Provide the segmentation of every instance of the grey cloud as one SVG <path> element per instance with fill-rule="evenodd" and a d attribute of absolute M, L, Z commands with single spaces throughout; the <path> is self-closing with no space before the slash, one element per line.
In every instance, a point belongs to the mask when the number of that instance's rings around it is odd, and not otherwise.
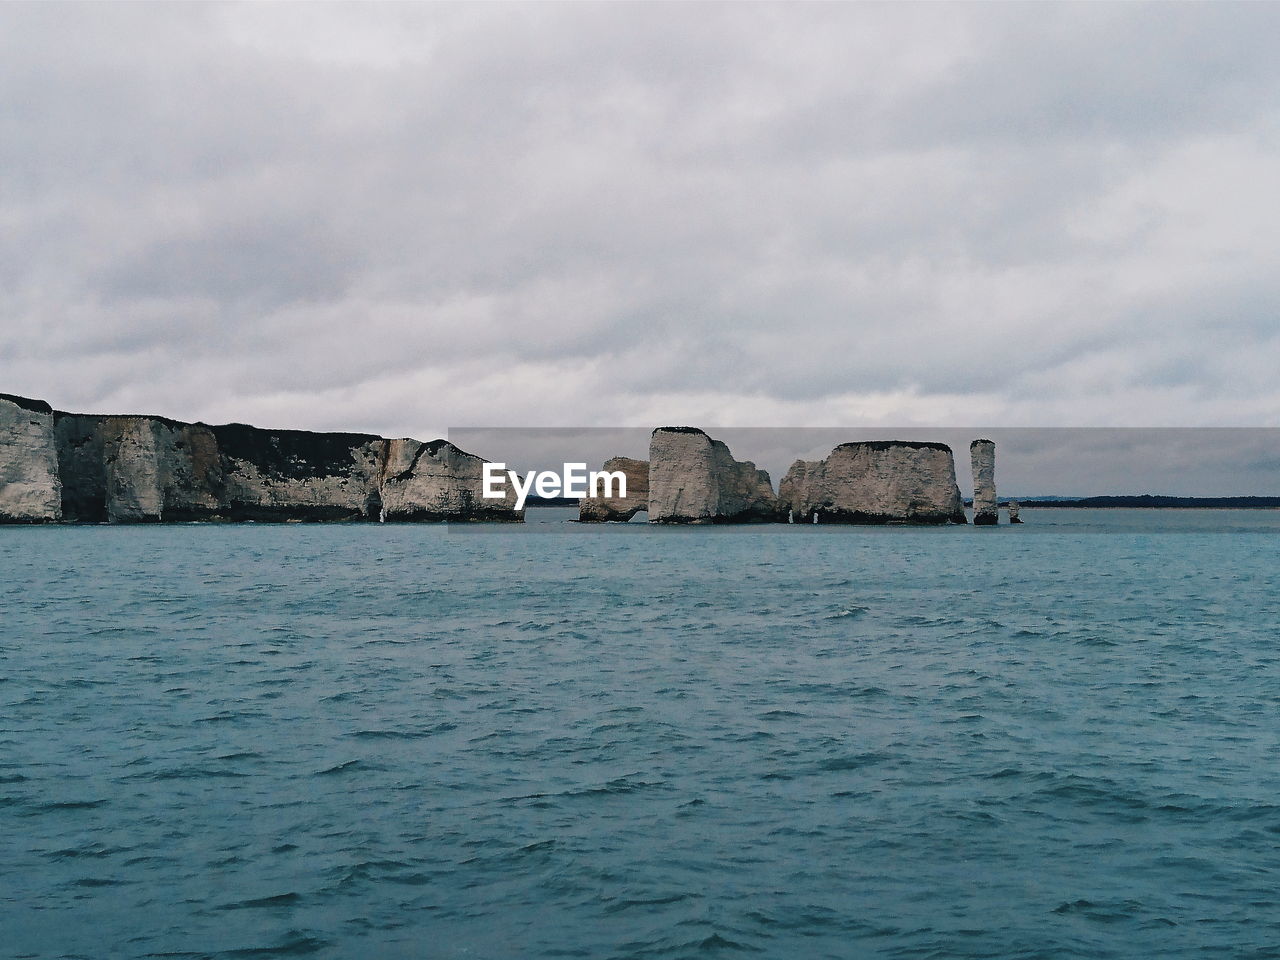
<path fill-rule="evenodd" d="M 0 366 L 5 388 L 92 410 L 118 404 L 177 415 L 409 433 L 464 422 L 635 423 L 654 416 L 705 422 L 911 422 L 1173 423 L 1270 422 L 1280 411 L 1273 375 L 1276 234 L 1280 197 L 1259 178 L 1277 147 L 1270 111 L 1280 79 L 1269 45 L 1280 15 L 1267 5 L 1094 6 L 143 6 L 11 5 L 0 10 Z"/>

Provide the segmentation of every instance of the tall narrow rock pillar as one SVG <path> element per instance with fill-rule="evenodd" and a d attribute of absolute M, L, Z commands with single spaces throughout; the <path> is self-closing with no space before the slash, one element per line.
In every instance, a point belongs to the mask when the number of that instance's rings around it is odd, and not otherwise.
<path fill-rule="evenodd" d="M 971 442 L 971 463 L 973 478 L 974 495 L 973 499 L 974 513 L 973 521 L 975 525 L 993 525 L 998 523 L 998 503 L 994 478 L 995 458 L 995 445 L 991 440 L 979 439 Z"/>

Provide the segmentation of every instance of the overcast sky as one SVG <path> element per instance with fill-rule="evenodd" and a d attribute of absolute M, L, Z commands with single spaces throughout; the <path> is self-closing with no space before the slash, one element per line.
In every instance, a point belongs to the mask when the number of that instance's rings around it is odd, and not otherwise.
<path fill-rule="evenodd" d="M 0 390 L 46 398 L 58 408 L 429 437 L 461 425 L 1280 425 L 1280 5 L 1025 5 L 259 6 L 5 4 L 0 7 Z"/>

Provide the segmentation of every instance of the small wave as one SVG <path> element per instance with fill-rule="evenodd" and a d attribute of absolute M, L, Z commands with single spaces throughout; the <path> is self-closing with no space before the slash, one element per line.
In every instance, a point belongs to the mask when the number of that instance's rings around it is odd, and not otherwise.
<path fill-rule="evenodd" d="M 680 893 L 662 897 L 622 899 L 609 902 L 604 908 L 605 912 L 609 914 L 621 913 L 633 909 L 646 907 L 665 906 L 687 900 L 696 895 L 687 893 Z"/>
<path fill-rule="evenodd" d="M 126 852 L 133 848 L 121 847 L 110 847 L 97 843 L 91 843 L 84 846 L 59 849 L 45 854 L 48 858 L 60 860 L 65 859 L 100 858 L 110 856 L 114 854 Z"/>
<path fill-rule="evenodd" d="M 958 626 L 966 621 L 952 617 L 932 617 L 921 615 L 909 615 L 899 618 L 899 621 L 905 625 L 912 626 L 935 627 L 944 626 Z M 986 626 L 1002 629 L 1004 625 L 996 621 L 987 621 Z"/>
<path fill-rule="evenodd" d="M 292 906 L 301 903 L 303 899 L 300 894 L 293 891 L 275 895 L 250 899 L 222 905 L 216 908 L 223 911 L 248 909 L 259 909 Z"/>
<path fill-rule="evenodd" d="M 851 698 L 856 699 L 874 698 L 888 695 L 889 691 L 881 687 L 875 686 L 871 686 L 858 689 L 849 694 Z"/>
<path fill-rule="evenodd" d="M 384 729 L 367 729 L 354 732 L 348 735 L 354 739 L 385 740 L 415 740 L 451 731 L 457 729 L 457 724 L 445 722 L 436 725 L 406 730 Z"/>
<path fill-rule="evenodd" d="M 1109 648 L 1119 646 L 1115 641 L 1101 637 L 1093 636 L 1087 636 L 1076 641 L 1077 645 L 1100 648 Z"/>
<path fill-rule="evenodd" d="M 344 774 L 359 771 L 359 770 L 380 769 L 375 765 L 370 764 L 365 761 L 358 759 L 353 759 L 316 772 L 313 776 L 327 776 Z"/>
<path fill-rule="evenodd" d="M 74 811 L 95 809 L 106 805 L 109 801 L 105 799 L 85 800 L 51 801 L 33 805 L 33 812 L 57 812 Z"/>
<path fill-rule="evenodd" d="M 996 780 L 1022 777 L 1027 774 L 1022 769 L 1011 767 L 1005 767 L 986 775 L 985 779 L 992 780 Z"/>
<path fill-rule="evenodd" d="M 335 703 L 347 702 L 362 694 L 366 691 L 344 691 L 339 693 L 330 695 L 320 698 L 320 702 Z"/>
<path fill-rule="evenodd" d="M 831 758 L 818 763 L 818 769 L 830 772 L 853 770 L 882 763 L 890 759 L 887 754 L 876 752 L 869 752 L 854 755 Z"/>
<path fill-rule="evenodd" d="M 752 945 L 731 940 L 714 933 L 707 938 L 688 945 L 700 953 L 745 952 L 758 953 L 763 952 L 760 948 Z"/>
<path fill-rule="evenodd" d="M 1125 810 L 1129 815 L 1140 814 L 1153 810 L 1155 804 L 1141 796 L 1125 790 L 1109 780 L 1090 780 L 1076 776 L 1070 776 L 1060 783 L 1037 790 L 1035 796 L 1056 801 L 1063 801 L 1085 807 L 1112 807 L 1114 816 Z"/>
<path fill-rule="evenodd" d="M 303 956 L 317 953 L 331 946 L 331 942 L 315 936 L 291 930 L 282 941 L 272 946 L 251 947 L 221 951 L 210 956 L 232 959 L 239 958 Z"/>
<path fill-rule="evenodd" d="M 1078 915 L 1095 922 L 1108 923 L 1132 919 L 1142 911 L 1143 905 L 1138 901 L 1130 899 L 1107 903 L 1098 903 L 1084 899 L 1078 899 L 1074 901 L 1064 902 L 1051 912 L 1060 915 Z"/>
<path fill-rule="evenodd" d="M 558 796 L 573 798 L 607 795 L 626 794 L 654 787 L 662 786 L 665 781 L 646 781 L 632 779 L 629 775 L 608 781 L 602 785 L 562 792 Z"/>
<path fill-rule="evenodd" d="M 410 869 L 412 865 L 398 860 L 370 860 L 333 868 L 328 873 L 333 879 L 327 890 L 343 890 L 369 883 L 378 883 L 396 875 L 396 872 Z"/>
<path fill-rule="evenodd" d="M 131 775 L 123 779 L 138 781 L 158 782 L 162 781 L 237 778 L 243 778 L 250 775 L 238 771 L 204 767 L 180 767 L 170 769 Z"/>
<path fill-rule="evenodd" d="M 843 608 L 824 617 L 827 620 L 835 620 L 852 617 L 856 618 L 860 617 L 869 612 L 869 608 L 864 606 L 851 606 L 853 607 Z"/>

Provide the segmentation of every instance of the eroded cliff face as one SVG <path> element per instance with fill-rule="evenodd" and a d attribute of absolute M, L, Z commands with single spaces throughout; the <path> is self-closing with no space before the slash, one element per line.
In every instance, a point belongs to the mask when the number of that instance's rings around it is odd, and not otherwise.
<path fill-rule="evenodd" d="M 649 492 L 649 461 L 624 457 L 614 457 L 604 463 L 602 472 L 621 472 L 626 478 L 626 497 L 587 497 L 579 501 L 579 521 L 584 522 L 625 522 L 631 520 L 637 513 L 648 510 Z"/>
<path fill-rule="evenodd" d="M 974 525 L 994 525 L 998 523 L 998 502 L 994 477 L 995 463 L 995 443 L 985 438 L 972 441 L 970 449 L 974 491 Z"/>
<path fill-rule="evenodd" d="M 92 415 L 72 414 L 54 411 L 54 425 L 59 474 L 62 480 L 62 514 L 64 520 L 75 522 L 105 522 L 107 518 L 106 472 L 102 424 L 106 417 Z"/>
<path fill-rule="evenodd" d="M 240 424 L 211 427 L 223 464 L 224 506 L 228 519 L 264 521 L 338 521 L 379 520 L 381 508 L 379 486 L 386 441 L 373 435 L 260 429 Z"/>
<path fill-rule="evenodd" d="M 660 427 L 653 432 L 650 443 L 648 512 L 650 522 L 703 524 L 716 523 L 777 522 L 785 517 L 767 473 L 756 468 L 754 463 L 736 461 L 725 444 L 712 439 L 702 430 L 689 427 Z"/>
<path fill-rule="evenodd" d="M 447 441 L 440 440 L 424 443 L 410 439 L 388 440 L 382 473 L 381 492 L 382 516 L 387 521 L 473 520 L 517 522 L 523 521 L 523 510 L 515 510 L 516 494 L 509 483 L 504 486 L 504 500 L 483 498 L 483 459 L 461 450 Z"/>
<path fill-rule="evenodd" d="M 171 522 L 216 519 L 227 515 L 223 481 L 223 467 L 216 440 L 209 427 L 149 417 L 101 417 L 97 432 L 101 448 L 105 518 L 111 522 Z"/>
<path fill-rule="evenodd" d="M 206 520 L 265 521 L 419 520 L 521 520 L 522 514 L 514 510 L 514 492 L 505 500 L 482 499 L 483 461 L 441 440 L 425 445 L 412 440 L 392 441 L 371 435 L 261 429 L 239 424 L 212 426 L 141 416 L 105 416 L 56 413 L 38 401 L 0 398 L 0 522 L 55 520 L 126 523 Z M 385 511 L 384 496 L 393 506 Z"/>
<path fill-rule="evenodd" d="M 484 498 L 484 460 L 445 441 L 388 440 L 374 435 L 260 429 L 240 424 L 212 426 L 146 416 L 102 416 L 57 412 L 41 401 L 0 394 L 0 523 L 232 521 L 523 521 L 514 487 L 507 482 L 502 499 Z M 627 476 L 627 497 L 586 498 L 580 504 L 581 521 L 628 520 L 644 509 L 655 523 L 707 524 L 785 521 L 835 523 L 965 523 L 951 450 L 943 444 L 888 441 L 842 444 L 822 461 L 796 461 L 775 496 L 767 473 L 735 458 L 725 444 L 692 427 L 661 427 L 652 432 L 649 461 L 614 457 L 604 468 Z M 978 439 L 971 446 L 977 524 L 996 523 L 993 442 Z"/>
<path fill-rule="evenodd" d="M 840 444 L 822 461 L 796 461 L 780 485 L 780 500 L 795 522 L 861 524 L 908 523 L 921 524 L 967 523 L 957 482 L 952 451 L 945 444 L 901 441 L 872 441 Z"/>
<path fill-rule="evenodd" d="M 47 403 L 0 393 L 0 523 L 35 523 L 56 521 L 62 518 L 62 486 L 58 469 L 53 411 Z"/>

